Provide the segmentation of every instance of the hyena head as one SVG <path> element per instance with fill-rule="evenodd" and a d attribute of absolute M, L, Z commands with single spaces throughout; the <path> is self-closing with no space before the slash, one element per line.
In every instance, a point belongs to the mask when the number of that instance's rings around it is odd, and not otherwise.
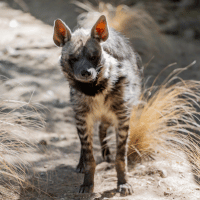
<path fill-rule="evenodd" d="M 54 33 L 53 38 L 54 42 L 57 46 L 62 47 L 61 65 L 64 73 L 71 85 L 76 85 L 87 84 L 91 86 L 91 84 L 97 84 L 98 77 L 101 71 L 102 51 L 100 43 L 106 41 L 109 37 L 107 24 L 105 16 L 102 15 L 97 21 L 91 30 L 92 31 L 88 31 L 83 29 L 79 29 L 72 33 L 68 26 L 61 20 L 59 19 L 56 20 L 54 26 Z"/>

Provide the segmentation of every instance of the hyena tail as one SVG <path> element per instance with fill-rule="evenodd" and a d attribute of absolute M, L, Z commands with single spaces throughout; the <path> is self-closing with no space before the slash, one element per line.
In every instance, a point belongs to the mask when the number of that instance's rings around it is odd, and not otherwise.
<path fill-rule="evenodd" d="M 200 177 L 199 164 L 200 166 L 200 125 L 199 121 L 200 119 L 199 112 L 200 106 L 199 102 L 200 98 L 200 81 L 188 80 L 183 80 L 177 77 L 177 75 L 192 65 L 185 68 L 175 69 L 161 85 L 157 87 L 153 86 L 144 91 L 141 97 L 141 105 L 139 105 L 132 110 L 130 125 L 129 149 L 128 154 L 130 160 L 138 160 L 144 159 L 158 155 L 157 152 L 162 156 L 177 156 L 175 152 L 181 151 L 185 153 L 192 166 L 195 176 Z"/>
<path fill-rule="evenodd" d="M 148 13 L 145 9 L 145 7 L 136 4 L 136 6 L 130 7 L 123 5 L 119 5 L 115 7 L 108 3 L 99 2 L 99 5 L 95 7 L 94 5 L 88 2 L 83 3 L 77 1 L 73 2 L 79 7 L 86 11 L 78 16 L 77 21 L 78 21 L 78 25 L 84 28 L 91 28 L 96 21 L 103 13 L 106 17 L 109 27 L 113 28 L 129 39 L 133 48 L 137 51 L 142 58 L 143 62 L 147 63 L 153 58 L 151 62 L 162 63 L 163 67 L 165 64 L 164 59 L 168 58 L 166 59 L 169 65 L 174 59 L 174 53 L 169 41 L 163 34 L 161 34 L 160 28 L 156 21 Z"/>

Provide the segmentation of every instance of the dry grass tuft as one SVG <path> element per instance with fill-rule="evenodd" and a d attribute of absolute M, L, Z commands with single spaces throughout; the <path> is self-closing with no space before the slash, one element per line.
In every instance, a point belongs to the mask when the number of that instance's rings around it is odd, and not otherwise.
<path fill-rule="evenodd" d="M 34 128 L 39 128 L 43 126 L 43 121 L 39 112 L 37 111 L 36 106 L 33 106 L 29 101 L 28 103 L 14 100 L 4 100 L 1 96 L 0 101 L 0 175 L 1 179 L 0 183 L 1 187 L 0 186 L 0 191 L 2 195 L 8 197 L 10 192 L 6 192 L 9 194 L 4 194 L 6 190 L 5 188 L 9 188 L 9 191 L 13 192 L 16 185 L 20 185 L 22 186 L 25 181 L 25 177 L 27 169 L 28 164 L 21 156 L 22 154 L 27 153 L 35 148 L 35 145 L 31 141 L 30 130 Z"/>
<path fill-rule="evenodd" d="M 141 97 L 141 101 L 142 103 L 133 109 L 130 122 L 130 131 L 129 154 L 135 159 L 139 157 L 144 159 L 146 155 L 151 155 L 156 152 L 158 152 L 166 156 L 179 156 L 174 154 L 175 150 L 180 150 L 186 153 L 190 162 L 192 163 L 194 174 L 198 176 L 200 175 L 198 167 L 200 163 L 200 149 L 199 144 L 200 138 L 199 134 L 200 129 L 199 118 L 199 114 L 198 110 L 200 106 L 199 104 L 200 96 L 200 81 L 188 80 L 183 80 L 177 76 L 178 74 L 187 69 L 195 63 L 185 68 L 175 69 L 160 86 L 155 87 L 154 85 L 148 89 L 144 91 Z"/>

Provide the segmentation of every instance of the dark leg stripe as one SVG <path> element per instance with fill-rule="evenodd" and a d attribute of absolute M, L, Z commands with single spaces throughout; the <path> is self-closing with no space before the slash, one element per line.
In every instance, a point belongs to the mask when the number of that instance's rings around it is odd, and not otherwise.
<path fill-rule="evenodd" d="M 80 109 L 74 109 L 74 111 L 76 114 L 77 115 L 83 117 L 87 116 L 86 115 L 87 112 L 88 114 L 88 110 L 86 109 L 84 109 L 84 107 Z"/>
<path fill-rule="evenodd" d="M 87 123 L 77 122 L 76 123 L 77 126 L 82 126 L 84 128 L 86 124 Z"/>
<path fill-rule="evenodd" d="M 82 118 L 75 117 L 75 120 L 78 122 L 82 122 L 84 124 L 85 123 L 85 119 L 80 119 Z"/>
<path fill-rule="evenodd" d="M 79 134 L 83 135 L 84 133 L 85 135 L 86 129 L 87 128 L 83 127 L 81 128 L 77 127 L 78 133 Z"/>
<path fill-rule="evenodd" d="M 92 151 L 89 147 L 88 149 L 88 146 L 85 147 L 84 145 L 83 148 L 83 156 L 85 161 L 89 161 L 94 160 L 93 153 L 92 155 Z"/>
<path fill-rule="evenodd" d="M 121 120 L 126 121 L 124 120 L 128 121 L 129 119 L 127 115 L 124 115 L 124 112 L 123 115 L 118 115 L 118 120 L 123 121 Z"/>
<path fill-rule="evenodd" d="M 110 154 L 109 148 L 107 144 L 107 141 L 105 140 L 108 127 L 110 126 L 110 123 L 109 123 L 102 121 L 102 122 L 99 128 L 99 135 L 101 147 L 101 150 L 103 158 L 105 158 L 105 156 Z"/>
<path fill-rule="evenodd" d="M 118 131 L 119 129 L 119 132 L 124 131 L 124 132 L 128 132 L 129 128 L 129 125 L 124 126 L 120 127 L 119 127 Z M 120 133 L 119 134 L 120 136 Z"/>
<path fill-rule="evenodd" d="M 126 144 L 126 140 L 123 140 L 123 141 L 119 143 L 117 148 L 118 148 L 119 151 L 123 146 L 124 148 Z"/>
<path fill-rule="evenodd" d="M 124 132 L 120 134 L 118 134 L 118 136 L 122 142 L 123 138 L 125 140 L 126 139 L 128 134 L 126 133 L 128 132 Z"/>

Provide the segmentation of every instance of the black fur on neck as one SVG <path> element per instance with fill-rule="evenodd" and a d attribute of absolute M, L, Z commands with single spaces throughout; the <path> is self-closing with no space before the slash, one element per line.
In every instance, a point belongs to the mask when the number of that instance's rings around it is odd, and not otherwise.
<path fill-rule="evenodd" d="M 97 80 L 96 80 L 93 82 L 88 83 L 84 83 L 79 81 L 75 81 L 73 85 L 73 89 L 74 88 L 82 93 L 83 93 L 88 96 L 94 96 L 101 93 L 106 88 L 108 83 L 108 79 L 105 79 L 101 81 L 97 84 Z"/>

